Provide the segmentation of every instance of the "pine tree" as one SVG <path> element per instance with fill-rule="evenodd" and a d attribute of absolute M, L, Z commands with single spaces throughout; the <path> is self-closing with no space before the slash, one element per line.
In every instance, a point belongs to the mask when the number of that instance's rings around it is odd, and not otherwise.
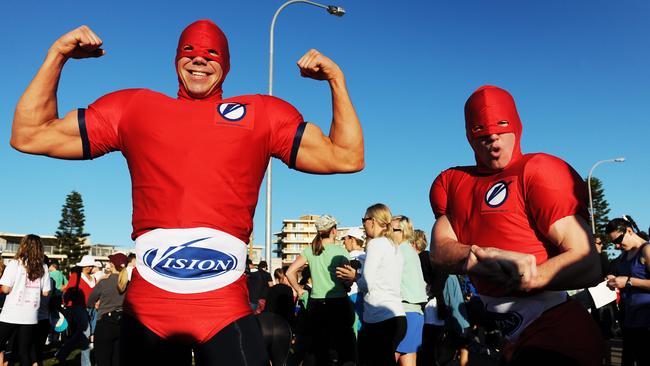
<path fill-rule="evenodd" d="M 89 249 L 84 240 L 89 234 L 84 232 L 85 217 L 84 212 L 83 201 L 80 193 L 73 191 L 66 196 L 66 201 L 62 208 L 61 217 L 56 235 L 58 241 L 57 254 L 63 254 L 67 255 L 67 259 L 62 262 L 61 270 L 65 273 L 76 263 L 80 260 L 83 255 L 87 254 Z"/>
<path fill-rule="evenodd" d="M 595 230 L 596 236 L 600 238 L 604 244 L 604 249 L 611 245 L 610 240 L 606 240 L 605 228 L 609 221 L 608 215 L 610 211 L 609 205 L 605 197 L 604 189 L 602 186 L 602 182 L 597 178 L 592 176 L 591 181 L 591 189 L 594 213 L 593 213 L 595 225 Z"/>

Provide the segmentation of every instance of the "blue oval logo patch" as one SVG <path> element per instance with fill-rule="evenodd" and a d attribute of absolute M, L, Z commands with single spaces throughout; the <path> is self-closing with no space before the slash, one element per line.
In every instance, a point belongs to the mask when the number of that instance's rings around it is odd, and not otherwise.
<path fill-rule="evenodd" d="M 223 103 L 218 106 L 218 111 L 221 116 L 228 121 L 234 122 L 242 119 L 246 114 L 246 105 L 241 103 Z"/>
<path fill-rule="evenodd" d="M 144 263 L 156 273 L 166 277 L 183 280 L 194 280 L 210 278 L 224 274 L 236 268 L 238 263 L 236 257 L 230 254 L 213 249 L 194 246 L 198 243 L 211 238 L 206 237 L 168 248 L 163 253 L 159 253 L 159 249 L 151 249 L 145 252 L 143 259 Z"/>
<path fill-rule="evenodd" d="M 508 186 L 513 182 L 506 182 L 502 180 L 496 183 L 486 192 L 485 197 L 485 202 L 488 206 L 492 208 L 496 208 L 504 204 L 508 197 Z"/>

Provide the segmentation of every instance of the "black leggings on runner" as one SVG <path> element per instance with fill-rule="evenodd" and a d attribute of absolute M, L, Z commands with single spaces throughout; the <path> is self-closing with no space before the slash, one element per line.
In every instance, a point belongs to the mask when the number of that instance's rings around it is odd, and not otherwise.
<path fill-rule="evenodd" d="M 291 345 L 292 333 L 291 329 L 287 321 L 281 316 L 277 314 L 269 312 L 262 312 L 257 316 L 264 341 L 264 344 L 268 353 L 272 366 L 282 366 L 286 365 Z"/>
<path fill-rule="evenodd" d="M 330 365 L 330 354 L 332 350 L 336 351 L 337 355 L 338 364 L 353 363 L 357 364 L 356 345 L 356 341 L 353 328 L 355 315 L 352 303 L 346 295 L 344 298 L 309 299 L 307 313 L 309 325 L 312 335 L 312 342 L 310 351 L 314 356 L 316 360 L 316 365 Z"/>
<path fill-rule="evenodd" d="M 386 320 L 375 323 L 363 323 L 359 336 L 359 344 L 361 365 L 368 366 L 393 366 L 396 364 L 395 357 L 395 352 L 399 344 L 406 335 L 406 329 L 407 325 L 405 316 L 397 316 Z"/>
<path fill-rule="evenodd" d="M 31 366 L 35 360 L 31 360 L 31 354 L 30 349 L 33 343 L 34 339 L 33 339 L 37 326 L 36 324 L 29 325 L 15 324 L 0 322 L 0 343 L 4 348 L 4 345 L 16 331 L 16 336 L 18 355 L 21 366 Z"/>
<path fill-rule="evenodd" d="M 134 318 L 124 314 L 122 318 L 120 341 L 120 350 L 121 366 L 161 365 L 192 366 L 192 349 L 195 353 L 195 366 L 216 366 L 220 365 L 237 366 L 241 365 L 256 366 L 268 366 L 268 359 L 263 343 L 260 327 L 255 317 L 251 315 L 239 319 L 231 323 L 205 343 L 188 345 L 163 339 L 154 333 Z"/>

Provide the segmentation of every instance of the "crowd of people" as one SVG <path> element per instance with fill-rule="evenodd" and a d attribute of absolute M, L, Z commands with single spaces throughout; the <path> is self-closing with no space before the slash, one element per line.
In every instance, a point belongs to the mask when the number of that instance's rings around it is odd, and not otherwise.
<path fill-rule="evenodd" d="M 0 282 L 7 297 L 0 318 L 0 341 L 15 333 L 22 365 L 37 361 L 42 333 L 34 331 L 47 320 L 37 312 L 45 303 L 63 305 L 72 330 L 55 356 L 62 362 L 74 347 L 80 347 L 82 364 L 91 364 L 91 339 L 98 363 L 130 365 L 161 364 L 189 365 L 250 365 L 281 364 L 294 357 L 302 362 L 377 365 L 433 364 L 450 352 L 464 364 L 469 361 L 465 330 L 479 325 L 506 340 L 498 349 L 505 365 L 600 365 L 606 345 L 596 323 L 580 303 L 568 297 L 566 290 L 590 287 L 603 280 L 604 275 L 588 224 L 584 181 L 567 162 L 545 153 L 523 154 L 520 147 L 523 127 L 512 95 L 502 88 L 486 85 L 477 89 L 465 103 L 465 130 L 476 164 L 443 170 L 431 185 L 429 200 L 435 221 L 428 254 L 424 233 L 415 231 L 409 217 L 393 215 L 387 205 L 370 205 L 362 218 L 363 231 L 350 231 L 343 247 L 337 245 L 337 220 L 325 215 L 318 220 L 316 238 L 286 270 L 272 274 L 280 283 L 265 291 L 274 280 L 264 264 L 247 276 L 246 254 L 261 182 L 271 157 L 281 159 L 289 168 L 312 174 L 355 173 L 365 167 L 364 138 L 360 122 L 349 95 L 343 70 L 332 60 L 315 49 L 309 50 L 296 62 L 301 76 L 329 83 L 333 115 L 328 136 L 285 100 L 261 94 L 223 98 L 222 85 L 231 67 L 227 36 L 210 20 L 199 20 L 187 26 L 179 36 L 174 63 L 179 86 L 176 100 L 148 89 L 124 89 L 103 96 L 89 105 L 59 116 L 57 90 L 64 65 L 71 59 L 103 57 L 103 40 L 86 25 L 64 34 L 52 44 L 39 70 L 16 105 L 10 145 L 21 152 L 63 159 L 92 159 L 119 150 L 126 159 L 132 180 L 134 267 L 130 270 L 123 255 L 112 257 L 109 277 L 92 275 L 93 258 L 83 257 L 68 280 L 44 270 L 42 248 L 35 237 L 26 238 L 14 262 L 9 263 Z M 627 222 L 616 222 L 607 229 L 611 239 L 626 252 L 606 282 L 621 291 L 624 313 L 623 328 L 630 359 L 640 359 L 637 340 L 648 335 L 648 248 Z M 470 287 L 445 273 L 469 277 L 477 295 L 467 305 L 469 321 L 462 316 L 462 289 Z M 61 301 L 45 298 L 64 286 Z M 437 349 L 445 338 L 454 346 Z"/>
<path fill-rule="evenodd" d="M 502 328 L 485 317 L 485 308 L 478 293 L 467 276 L 457 276 L 432 263 L 425 231 L 415 230 L 408 216 L 393 215 L 387 205 L 377 204 L 368 208 L 362 219 L 363 230 L 353 226 L 340 235 L 337 221 L 332 215 L 322 215 L 315 222 L 317 233 L 313 241 L 290 266 L 275 269 L 272 276 L 264 260 L 255 267 L 249 259 L 246 274 L 251 309 L 256 315 L 272 365 L 483 365 L 497 365 L 508 342 Z M 26 365 L 42 365 L 47 344 L 60 364 L 64 364 L 72 350 L 80 349 L 80 365 L 120 365 L 119 348 L 122 307 L 134 263 L 123 252 L 111 255 L 105 268 L 90 255 L 83 256 L 67 277 L 59 269 L 59 263 L 47 259 L 38 235 L 27 235 L 22 240 L 14 259 L 1 264 L 2 308 L 0 315 L 0 341 L 4 362 Z M 650 318 L 650 249 L 647 236 L 628 215 L 610 221 L 605 228 L 606 237 L 622 252 L 616 259 L 610 259 L 602 249 L 602 240 L 596 237 L 595 246 L 601 258 L 601 269 L 608 286 L 619 294 L 617 301 L 590 311 L 604 338 L 623 337 L 623 366 L 645 365 L 650 363 L 645 345 L 650 337 L 648 325 Z M 64 320 L 68 327 L 56 328 Z"/>
<path fill-rule="evenodd" d="M 250 305 L 260 314 L 271 313 L 282 319 L 293 336 L 293 344 L 284 343 L 284 347 L 268 348 L 271 359 L 281 360 L 279 364 L 306 365 L 393 365 L 397 362 L 401 365 L 432 365 L 443 364 L 460 357 L 462 350 L 466 351 L 470 326 L 468 321 L 462 293 L 456 276 L 450 276 L 439 268 L 433 269 L 429 257 L 426 238 L 422 230 L 414 230 L 411 220 L 405 216 L 393 216 L 386 205 L 377 204 L 368 208 L 362 220 L 364 230 L 354 227 L 339 235 L 337 219 L 329 215 L 320 216 L 315 223 L 317 233 L 311 245 L 306 248 L 290 266 L 275 271 L 276 284 L 266 290 L 266 302 L 259 300 Z M 263 269 L 249 274 L 250 289 L 259 276 Z M 423 348 L 423 339 L 427 339 L 427 346 Z M 278 359 L 276 349 L 284 358 Z"/>
<path fill-rule="evenodd" d="M 128 256 L 120 252 L 110 255 L 106 267 L 87 254 L 78 262 L 73 264 L 69 276 L 60 271 L 58 262 L 52 261 L 44 254 L 41 237 L 31 234 L 22 238 L 16 256 L 6 264 L 0 263 L 0 283 L 2 290 L 0 297 L 0 347 L 3 362 L 11 364 L 17 362 L 21 365 L 42 365 L 45 358 L 46 345 L 54 352 L 53 357 L 60 364 L 65 364 L 72 350 L 79 349 L 81 365 L 119 365 L 119 336 L 123 299 L 128 286 Z M 91 359 L 91 348 L 95 353 Z"/>

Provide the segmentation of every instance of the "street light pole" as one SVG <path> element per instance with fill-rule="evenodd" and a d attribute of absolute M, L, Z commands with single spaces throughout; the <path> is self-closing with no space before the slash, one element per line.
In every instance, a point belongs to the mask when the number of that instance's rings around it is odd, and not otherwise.
<path fill-rule="evenodd" d="M 624 162 L 626 158 L 622 157 L 618 157 L 620 158 L 608 159 L 599 161 L 594 164 L 591 169 L 588 176 L 588 188 L 590 208 L 590 217 L 592 230 L 592 234 L 595 235 L 595 226 L 594 213 L 592 195 L 591 184 L 591 180 L 592 174 L 595 168 L 599 165 L 603 163 L 618 162 Z"/>
<path fill-rule="evenodd" d="M 305 0 L 291 0 L 286 2 L 277 9 L 272 19 L 270 30 L 269 68 L 269 78 L 268 95 L 273 95 L 273 67 L 274 45 L 274 31 L 276 20 L 281 11 L 288 6 L 295 3 L 303 3 L 319 7 L 325 9 L 330 14 L 340 17 L 345 14 L 345 10 L 340 7 L 332 5 L 327 5 Z M 265 257 L 270 269 L 271 267 L 271 217 L 272 201 L 271 197 L 272 189 L 272 159 L 268 162 L 266 177 L 266 199 L 265 240 Z"/>

